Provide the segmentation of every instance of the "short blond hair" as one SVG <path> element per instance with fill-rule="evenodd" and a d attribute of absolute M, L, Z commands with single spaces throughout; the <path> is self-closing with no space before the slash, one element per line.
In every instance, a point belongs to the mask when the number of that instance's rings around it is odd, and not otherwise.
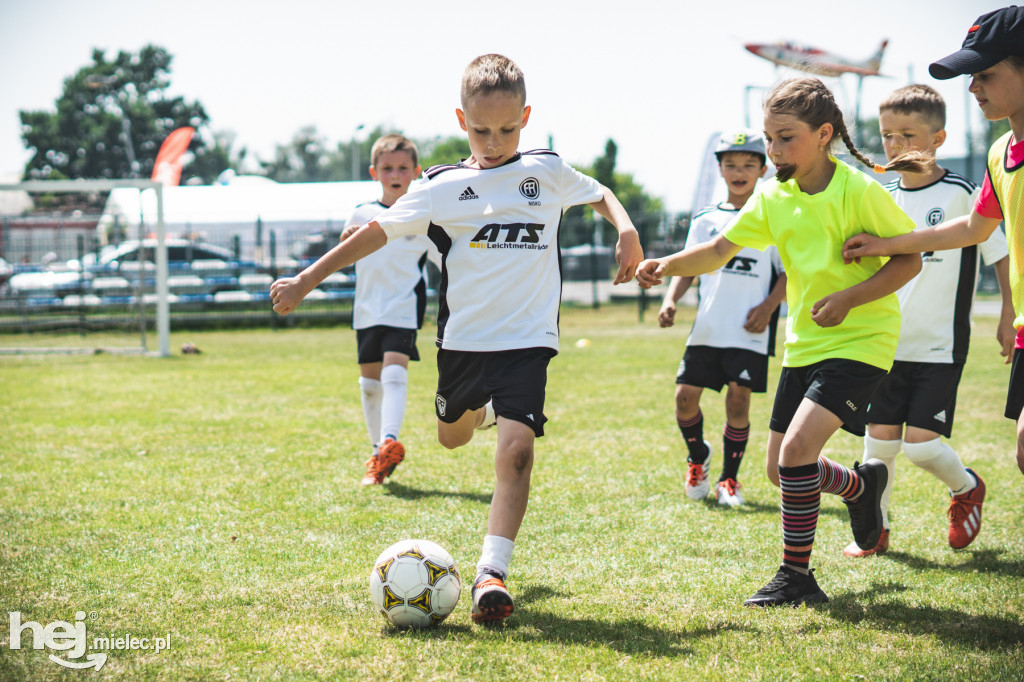
<path fill-rule="evenodd" d="M 944 100 L 938 92 L 929 86 L 921 84 L 911 84 L 898 89 L 889 94 L 879 105 L 880 112 L 893 111 L 899 114 L 919 114 L 935 133 L 945 128 L 946 118 L 946 108 Z"/>
<path fill-rule="evenodd" d="M 526 101 L 525 79 L 522 71 L 511 59 L 499 54 L 486 54 L 476 58 L 468 65 L 463 75 L 460 95 L 463 109 L 471 97 L 481 94 L 486 94 L 497 91 L 508 92 L 518 96 L 524 105 Z"/>
<path fill-rule="evenodd" d="M 383 154 L 399 151 L 403 151 L 407 152 L 411 155 L 414 167 L 419 165 L 418 156 L 418 150 L 414 142 L 402 135 L 396 133 L 382 136 L 375 141 L 371 149 L 371 165 L 375 167 L 379 158 Z"/>

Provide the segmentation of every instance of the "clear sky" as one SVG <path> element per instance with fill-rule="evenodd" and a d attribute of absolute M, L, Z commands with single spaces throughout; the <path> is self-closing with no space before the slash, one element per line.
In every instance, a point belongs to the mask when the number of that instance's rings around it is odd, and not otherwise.
<path fill-rule="evenodd" d="M 393 0 L 389 2 L 225 0 L 45 0 L 0 0 L 0 176 L 18 175 L 28 157 L 20 137 L 18 110 L 53 110 L 64 79 L 91 61 L 92 48 L 135 51 L 149 42 L 164 47 L 174 56 L 170 92 L 204 104 L 213 129 L 234 131 L 237 143 L 265 160 L 303 126 L 314 125 L 331 144 L 350 139 L 357 127 L 392 126 L 417 139 L 461 134 L 454 114 L 462 70 L 473 57 L 486 52 L 506 53 L 524 69 L 532 113 L 521 148 L 553 146 L 569 162 L 588 163 L 601 154 L 609 137 L 619 145 L 618 170 L 631 173 L 672 211 L 689 209 L 702 152 L 711 132 L 745 125 L 744 108 L 750 111 L 751 125 L 760 129 L 759 103 L 764 88 L 790 73 L 744 51 L 742 43 L 787 40 L 823 48 L 857 60 L 869 56 L 884 37 L 891 40 L 881 70 L 892 77 L 865 79 L 861 115 L 877 115 L 877 103 L 891 90 L 913 80 L 930 84 L 946 98 L 949 116 L 945 155 L 963 155 L 967 118 L 976 133 L 985 123 L 967 90 L 967 78 L 936 82 L 927 75 L 927 64 L 956 50 L 976 16 L 1005 5 L 987 0 L 752 1 L 669 3 L 662 0 L 470 2 Z M 827 79 L 844 108 L 852 112 L 856 78 Z"/>

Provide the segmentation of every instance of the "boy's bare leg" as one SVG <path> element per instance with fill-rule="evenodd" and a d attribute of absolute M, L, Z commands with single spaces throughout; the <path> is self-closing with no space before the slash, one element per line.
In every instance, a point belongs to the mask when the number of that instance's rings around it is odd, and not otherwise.
<path fill-rule="evenodd" d="M 500 536 L 514 541 L 522 522 L 527 507 L 534 452 L 535 435 L 532 428 L 520 422 L 499 417 L 497 424 L 498 440 L 495 461 L 496 481 L 488 518 L 488 534 Z"/>
<path fill-rule="evenodd" d="M 1022 474 L 1024 474 L 1024 412 L 1022 412 L 1017 421 L 1017 438 L 1016 459 L 1018 467 Z"/>
<path fill-rule="evenodd" d="M 475 428 L 481 424 L 486 414 L 486 408 L 482 407 L 475 410 L 467 410 L 456 422 L 447 423 L 437 419 L 437 431 L 439 444 L 448 449 L 454 449 L 466 444 L 472 439 Z"/>

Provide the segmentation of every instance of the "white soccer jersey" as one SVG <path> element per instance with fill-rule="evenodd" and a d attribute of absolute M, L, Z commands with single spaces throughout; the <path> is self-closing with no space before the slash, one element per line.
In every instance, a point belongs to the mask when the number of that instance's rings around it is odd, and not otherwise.
<path fill-rule="evenodd" d="M 986 264 L 991 264 L 1008 255 L 1005 234 L 997 228 L 984 243 L 964 248 L 922 253 L 923 268 L 918 275 L 896 292 L 900 303 L 902 317 L 901 332 L 895 359 L 901 361 L 939 363 L 963 363 L 967 357 L 970 334 L 970 314 L 978 277 L 979 257 L 983 257 Z M 976 186 L 964 177 L 947 171 L 941 179 L 925 187 L 910 189 L 902 188 L 898 180 L 886 185 L 899 206 L 913 219 L 918 229 L 930 227 L 946 220 L 970 213 Z"/>
<path fill-rule="evenodd" d="M 773 353 L 777 316 L 774 315 L 768 329 L 761 333 L 751 333 L 743 328 L 749 310 L 765 300 L 783 270 L 781 259 L 776 248 L 772 246 L 763 252 L 750 247 L 743 248 L 721 269 L 699 276 L 698 281 L 699 305 L 695 321 L 687 342 L 687 346 L 704 346 L 745 349 L 765 354 Z M 685 245 L 686 249 L 708 241 L 724 230 L 738 214 L 739 210 L 721 204 L 703 209 L 692 220 Z"/>
<path fill-rule="evenodd" d="M 462 164 L 439 166 L 427 170 L 426 178 L 376 219 L 391 241 L 409 234 L 428 234 L 442 255 L 441 299 L 438 323 L 438 345 L 445 349 L 465 351 L 497 351 L 538 347 L 558 348 L 558 317 L 561 289 L 561 274 L 558 233 L 563 211 L 572 206 L 601 200 L 601 185 L 570 167 L 552 151 L 538 150 L 519 154 L 499 168 L 473 169 Z"/>
<path fill-rule="evenodd" d="M 384 247 L 356 262 L 356 282 L 352 326 L 357 330 L 382 325 L 404 329 L 419 329 L 422 325 L 426 302 L 426 280 L 424 267 L 428 258 L 439 265 L 440 257 L 436 249 L 427 237 L 420 235 L 411 235 L 390 242 Z M 358 205 L 347 222 L 346 226 L 367 224 L 388 208 L 378 201 Z"/>

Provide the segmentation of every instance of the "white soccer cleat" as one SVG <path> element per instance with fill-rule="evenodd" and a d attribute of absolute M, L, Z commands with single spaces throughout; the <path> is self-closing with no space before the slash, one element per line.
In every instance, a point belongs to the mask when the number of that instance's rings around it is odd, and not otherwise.
<path fill-rule="evenodd" d="M 738 482 L 733 479 L 726 479 L 716 484 L 716 492 L 718 504 L 722 506 L 726 506 L 735 508 L 741 506 L 746 502 L 739 491 L 742 486 Z"/>
<path fill-rule="evenodd" d="M 709 442 L 705 440 L 704 444 L 707 450 L 707 458 L 703 464 L 696 464 L 692 462 L 688 462 L 688 469 L 685 490 L 688 497 L 694 500 L 701 500 L 708 496 L 710 489 L 710 484 L 708 480 L 708 471 L 711 460 L 711 447 Z"/>

